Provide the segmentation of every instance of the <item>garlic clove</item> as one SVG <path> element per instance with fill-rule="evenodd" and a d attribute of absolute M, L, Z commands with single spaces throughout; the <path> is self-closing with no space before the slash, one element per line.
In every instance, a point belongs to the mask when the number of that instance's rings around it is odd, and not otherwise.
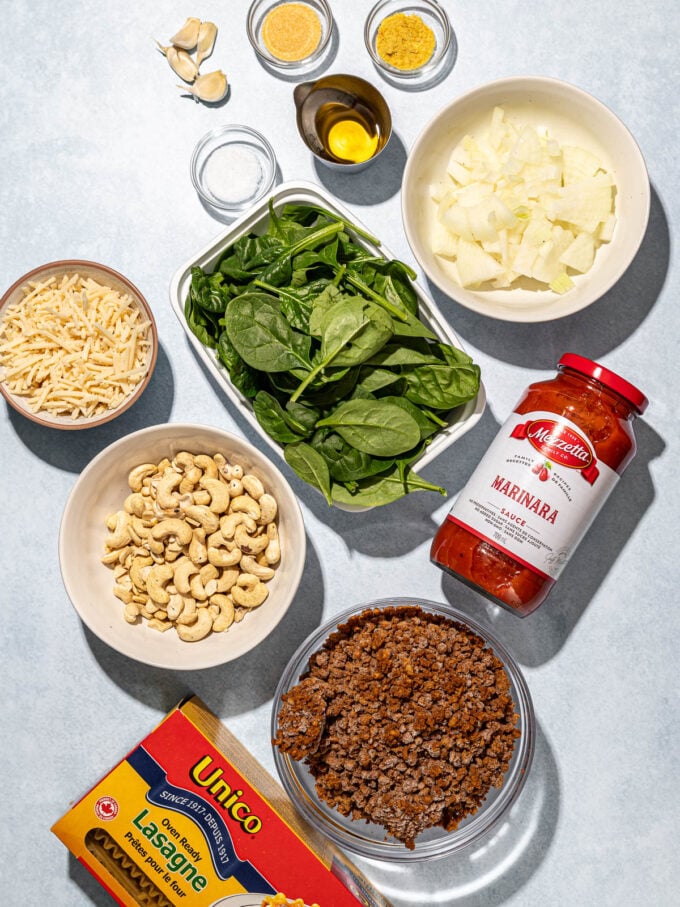
<path fill-rule="evenodd" d="M 170 66 L 177 75 L 185 81 L 190 83 L 194 81 L 198 74 L 198 66 L 194 61 L 187 51 L 173 45 L 167 46 L 160 45 L 160 42 L 156 42 L 160 50 L 166 57 Z"/>
<path fill-rule="evenodd" d="M 212 52 L 215 42 L 217 34 L 217 28 L 214 23 L 207 21 L 201 22 L 198 37 L 196 55 L 196 65 L 200 67 L 202 61 L 208 57 Z"/>
<path fill-rule="evenodd" d="M 200 19 L 193 17 L 188 17 L 181 29 L 170 39 L 172 44 L 179 48 L 186 50 L 192 50 L 196 45 L 198 41 L 200 26 Z"/>
<path fill-rule="evenodd" d="M 216 102 L 225 97 L 228 89 L 228 84 L 226 75 L 220 69 L 216 71 L 198 76 L 192 86 L 177 86 L 193 95 L 196 100 L 207 102 Z"/>

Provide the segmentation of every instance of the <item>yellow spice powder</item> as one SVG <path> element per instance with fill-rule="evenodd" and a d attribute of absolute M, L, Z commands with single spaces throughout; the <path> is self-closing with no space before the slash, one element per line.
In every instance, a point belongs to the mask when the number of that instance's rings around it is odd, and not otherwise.
<path fill-rule="evenodd" d="M 310 7 L 303 3 L 282 3 L 272 8 L 263 21 L 261 35 L 263 43 L 271 55 L 284 62 L 294 62 L 304 59 L 315 51 L 321 39 L 322 27 L 318 14 Z"/>
<path fill-rule="evenodd" d="M 385 62 L 398 69 L 405 70 L 417 69 L 428 61 L 434 52 L 436 41 L 435 35 L 431 28 L 416 14 L 397 13 L 385 18 L 379 26 L 376 38 L 376 51 Z"/>

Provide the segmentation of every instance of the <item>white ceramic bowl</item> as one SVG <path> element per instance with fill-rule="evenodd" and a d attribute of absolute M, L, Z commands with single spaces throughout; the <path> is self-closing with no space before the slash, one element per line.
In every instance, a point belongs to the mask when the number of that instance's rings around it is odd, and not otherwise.
<path fill-rule="evenodd" d="M 21 301 L 24 297 L 23 289 L 30 283 L 39 283 L 56 276 L 57 282 L 66 275 L 78 274 L 83 278 L 91 278 L 98 283 L 131 297 L 135 306 L 140 310 L 142 319 L 149 322 L 148 338 L 150 343 L 145 363 L 145 374 L 129 395 L 116 405 L 94 415 L 75 418 L 65 415 L 57 415 L 44 409 L 34 412 L 28 405 L 28 398 L 13 393 L 4 380 L 6 369 L 0 364 L 0 392 L 14 409 L 27 418 L 41 425 L 64 430 L 75 430 L 97 426 L 112 420 L 125 411 L 137 401 L 148 385 L 156 364 L 158 348 L 157 330 L 152 310 L 142 294 L 133 283 L 124 276 L 106 265 L 84 260 L 60 260 L 36 267 L 15 281 L 0 299 L 0 322 L 6 308 Z"/>
<path fill-rule="evenodd" d="M 204 346 L 188 326 L 184 312 L 187 295 L 191 284 L 192 268 L 197 265 L 210 272 L 224 251 L 240 237 L 250 232 L 264 233 L 269 221 L 269 199 L 263 199 L 180 267 L 173 276 L 170 287 L 170 301 L 174 311 L 197 355 L 210 373 L 222 388 L 233 405 L 267 443 L 283 458 L 283 448 L 263 430 L 255 416 L 251 402 L 231 383 L 227 370 L 223 367 L 214 351 Z M 449 424 L 435 435 L 423 454 L 411 465 L 419 474 L 424 467 L 476 424 L 484 410 L 486 399 L 484 388 L 482 384 L 475 398 L 451 412 Z M 279 211 L 285 204 L 318 205 L 342 217 L 368 232 L 373 232 L 321 187 L 301 181 L 281 184 L 274 189 L 271 195 L 275 211 Z M 420 316 L 425 324 L 445 342 L 463 350 L 463 345 L 431 298 L 424 293 L 422 287 L 416 282 L 414 287 L 418 295 Z M 384 245 L 377 247 L 357 236 L 357 240 L 373 252 L 390 259 L 395 257 Z M 363 511 L 368 508 L 336 505 L 341 509 Z"/>
<path fill-rule="evenodd" d="M 255 647 L 271 633 L 285 614 L 297 591 L 305 562 L 306 536 L 299 504 L 284 476 L 258 449 L 240 437 L 210 426 L 172 423 L 148 427 L 123 437 L 106 448 L 91 461 L 78 478 L 66 503 L 59 534 L 59 559 L 64 585 L 76 611 L 90 630 L 114 649 L 138 661 L 162 668 L 186 670 L 207 668 L 233 660 Z M 127 477 L 132 467 L 147 462 L 158 463 L 164 456 L 171 457 L 181 450 L 212 454 L 218 452 L 258 476 L 279 504 L 278 524 L 281 546 L 281 559 L 274 578 L 268 582 L 269 595 L 265 602 L 227 630 L 192 643 L 182 642 L 173 628 L 162 633 L 148 627 L 145 623 L 127 624 L 123 616 L 123 604 L 113 595 L 114 571 L 101 563 L 107 531 L 105 517 L 121 508 L 129 492 Z"/>
<path fill-rule="evenodd" d="M 422 130 L 409 154 L 403 178 L 402 213 L 406 235 L 416 259 L 432 282 L 458 303 L 481 314 L 508 321 L 523 322 L 548 321 L 578 312 L 604 295 L 624 273 L 635 256 L 645 234 L 650 209 L 650 185 L 643 156 L 631 133 L 612 111 L 588 93 L 566 82 L 546 77 L 515 77 L 483 85 L 450 102 Z M 446 260 L 433 254 L 431 239 L 437 205 L 430 199 L 430 186 L 444 176 L 451 151 L 467 133 L 485 134 L 494 106 L 503 106 L 508 117 L 535 127 L 544 127 L 561 144 L 576 144 L 596 154 L 613 177 L 616 184 L 615 211 L 617 222 L 612 241 L 598 247 L 593 265 L 587 273 L 571 275 L 576 286 L 561 295 L 549 289 L 464 289 L 453 279 Z"/>

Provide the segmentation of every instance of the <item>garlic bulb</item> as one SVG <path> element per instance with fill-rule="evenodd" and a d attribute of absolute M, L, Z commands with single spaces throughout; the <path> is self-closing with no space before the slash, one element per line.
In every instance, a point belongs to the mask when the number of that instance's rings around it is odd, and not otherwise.
<path fill-rule="evenodd" d="M 222 70 L 217 70 L 210 73 L 199 75 L 192 86 L 177 86 L 193 95 L 196 100 L 212 103 L 219 101 L 226 95 L 228 88 L 227 78 Z"/>
<path fill-rule="evenodd" d="M 198 37 L 196 55 L 196 64 L 199 68 L 201 64 L 212 52 L 217 34 L 217 28 L 214 23 L 207 21 L 201 22 Z"/>
<path fill-rule="evenodd" d="M 170 39 L 172 44 L 179 48 L 186 50 L 192 50 L 196 45 L 198 41 L 200 26 L 200 19 L 193 17 L 188 17 L 181 29 Z"/>
<path fill-rule="evenodd" d="M 173 45 L 167 46 L 160 45 L 160 42 L 156 42 L 160 50 L 166 57 L 170 66 L 177 75 L 188 83 L 194 82 L 198 74 L 198 66 L 194 61 L 187 51 Z"/>

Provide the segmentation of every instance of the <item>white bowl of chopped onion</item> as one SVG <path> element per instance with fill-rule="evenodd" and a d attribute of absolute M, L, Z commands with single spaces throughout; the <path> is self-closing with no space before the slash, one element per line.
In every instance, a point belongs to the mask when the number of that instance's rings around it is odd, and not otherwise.
<path fill-rule="evenodd" d="M 644 159 L 631 133 L 616 115 L 593 96 L 569 83 L 546 77 L 514 77 L 480 86 L 448 104 L 423 128 L 408 157 L 402 188 L 402 215 L 409 244 L 422 269 L 436 286 L 463 306 L 490 317 L 517 322 L 546 321 L 573 314 L 599 299 L 621 278 L 635 256 L 646 231 L 650 205 L 650 186 Z"/>
<path fill-rule="evenodd" d="M 0 299 L 0 391 L 10 405 L 21 414 L 39 424 L 61 429 L 87 428 L 107 422 L 124 412 L 139 398 L 150 380 L 157 359 L 157 331 L 152 311 L 142 294 L 127 278 L 105 265 L 83 260 L 61 260 L 40 266 L 19 278 Z"/>

